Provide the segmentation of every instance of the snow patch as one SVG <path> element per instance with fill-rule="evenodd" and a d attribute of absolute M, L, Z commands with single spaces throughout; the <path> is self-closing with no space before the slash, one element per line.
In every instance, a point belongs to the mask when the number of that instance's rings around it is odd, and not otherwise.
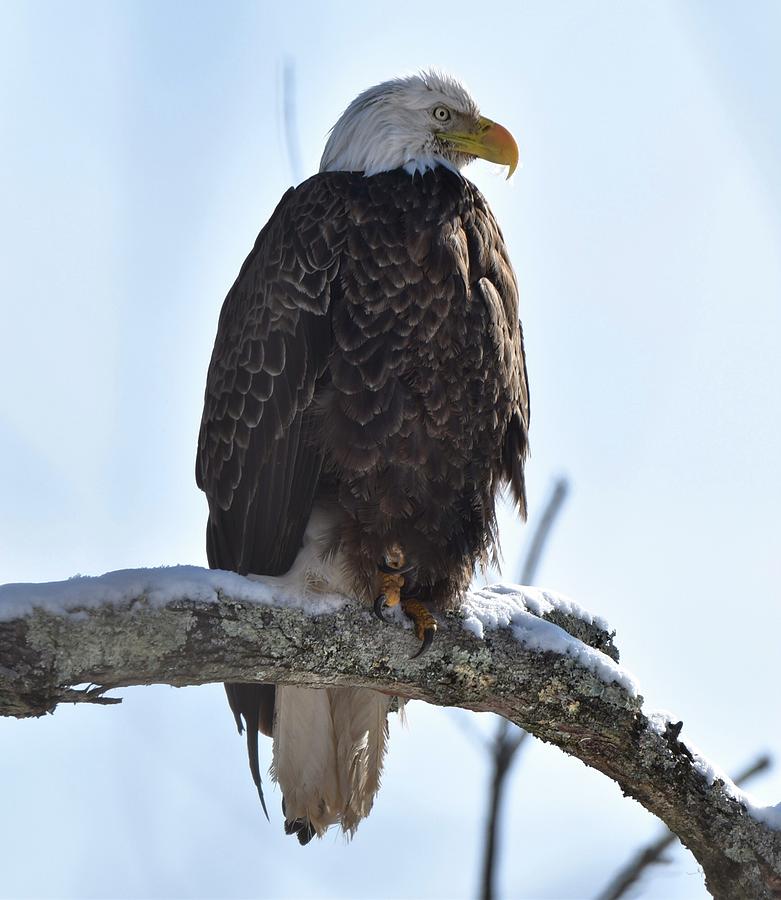
<path fill-rule="evenodd" d="M 744 792 L 741 792 L 745 806 L 752 817 L 772 828 L 781 831 L 781 803 L 771 806 L 763 806 L 757 805 L 750 796 Z"/>
<path fill-rule="evenodd" d="M 159 608 L 173 601 L 187 600 L 206 603 L 218 601 L 218 591 L 236 602 L 301 609 L 314 616 L 336 611 L 348 602 L 347 598 L 336 594 L 306 591 L 273 577 L 244 577 L 232 572 L 181 565 L 169 567 L 121 570 L 98 576 L 75 576 L 61 582 L 8 584 L 0 586 L 0 620 L 5 621 L 29 615 L 38 609 L 55 615 L 66 614 L 83 617 L 86 610 L 106 605 L 120 606 L 144 597 L 148 605 Z"/>
<path fill-rule="evenodd" d="M 571 616 L 609 633 L 611 628 L 604 618 L 592 614 L 564 595 L 533 587 L 507 583 L 500 583 L 487 586 L 466 595 L 463 606 L 463 611 L 466 618 L 465 627 L 481 638 L 483 623 L 491 628 L 507 627 L 514 611 L 522 604 L 522 608 L 540 617 L 555 611 Z"/>
<path fill-rule="evenodd" d="M 591 671 L 606 683 L 618 683 L 632 697 L 638 696 L 639 688 L 634 676 L 603 653 L 585 644 L 558 626 L 540 617 L 556 610 L 606 631 L 610 629 L 604 619 L 592 615 L 567 597 L 535 588 L 508 584 L 497 584 L 466 594 L 462 605 L 463 627 L 480 639 L 484 638 L 485 630 L 510 629 L 517 640 L 528 649 L 540 652 L 551 652 L 570 657 Z"/>

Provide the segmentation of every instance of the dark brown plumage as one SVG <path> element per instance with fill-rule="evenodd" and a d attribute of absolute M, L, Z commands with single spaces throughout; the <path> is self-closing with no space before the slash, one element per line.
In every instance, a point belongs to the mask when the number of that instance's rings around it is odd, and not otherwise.
<path fill-rule="evenodd" d="M 315 501 L 333 515 L 333 540 L 349 565 L 359 595 L 371 597 L 379 564 L 394 543 L 401 547 L 414 569 L 415 595 L 442 610 L 469 584 L 475 564 L 491 555 L 495 538 L 495 501 L 500 484 L 507 481 L 525 514 L 524 474 L 529 407 L 516 284 L 499 227 L 480 192 L 461 175 L 441 166 L 413 177 L 401 168 L 371 176 L 347 172 L 323 172 L 286 193 L 261 234 L 224 302 L 208 376 L 196 467 L 197 482 L 209 499 L 207 547 L 210 566 L 246 573 L 281 574 L 291 568 Z M 243 714 L 249 731 L 251 764 L 258 789 L 257 728 L 269 734 L 273 713 L 273 687 L 226 686 L 239 729 Z"/>

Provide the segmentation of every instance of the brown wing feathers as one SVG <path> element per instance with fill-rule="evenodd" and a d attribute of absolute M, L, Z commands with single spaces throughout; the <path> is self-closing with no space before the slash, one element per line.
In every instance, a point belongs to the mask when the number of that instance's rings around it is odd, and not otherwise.
<path fill-rule="evenodd" d="M 257 240 L 223 306 L 207 382 L 195 477 L 209 498 L 210 514 L 207 530 L 207 555 L 210 566 L 244 573 L 282 574 L 291 566 L 299 547 L 311 510 L 323 460 L 305 417 L 318 380 L 325 370 L 330 347 L 330 324 L 327 315 L 338 264 L 336 249 L 329 246 L 326 216 L 330 199 L 322 184 L 312 183 L 287 192 Z M 228 699 L 240 731 L 245 720 L 250 769 L 265 811 L 258 759 L 258 729 L 271 734 L 275 694 L 273 685 L 226 684 Z"/>
<path fill-rule="evenodd" d="M 303 419 L 318 381 L 326 368 L 330 346 L 329 306 L 332 284 L 338 271 L 337 246 L 329 249 L 324 218 L 332 202 L 323 184 L 309 182 L 287 193 L 262 233 L 224 304 L 207 381 L 204 414 L 199 440 L 197 479 L 209 498 L 211 511 L 207 541 L 210 565 L 247 573 L 281 574 L 290 567 L 308 519 L 322 461 L 315 442 L 307 439 L 308 426 Z"/>

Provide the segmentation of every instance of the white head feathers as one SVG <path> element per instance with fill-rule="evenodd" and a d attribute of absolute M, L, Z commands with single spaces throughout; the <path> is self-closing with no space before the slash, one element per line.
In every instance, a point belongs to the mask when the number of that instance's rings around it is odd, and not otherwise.
<path fill-rule="evenodd" d="M 321 160 L 320 171 L 357 171 L 369 175 L 402 167 L 411 173 L 428 169 L 440 164 L 456 170 L 469 161 L 472 156 L 447 147 L 437 135 L 445 127 L 475 128 L 480 118 L 478 107 L 467 90 L 452 77 L 433 70 L 408 77 L 391 80 L 370 88 L 362 93 L 350 104 L 332 129 Z"/>

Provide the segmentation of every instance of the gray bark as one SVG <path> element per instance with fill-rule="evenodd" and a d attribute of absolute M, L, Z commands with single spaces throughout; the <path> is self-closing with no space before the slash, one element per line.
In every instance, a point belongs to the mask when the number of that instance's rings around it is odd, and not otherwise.
<path fill-rule="evenodd" d="M 350 604 L 331 614 L 315 616 L 298 609 L 239 603 L 221 594 L 216 604 L 178 599 L 158 608 L 142 596 L 127 604 L 86 609 L 77 615 L 40 612 L 0 623 L 0 714 L 20 717 L 43 715 L 62 702 L 116 702 L 104 692 L 122 686 L 162 683 L 179 686 L 226 681 L 284 682 L 313 686 L 342 685 L 363 686 L 440 705 L 495 712 L 604 773 L 658 817 L 683 841 L 702 866 L 709 891 L 717 898 L 768 898 L 781 896 L 781 833 L 753 818 L 720 780 L 708 783 L 672 726 L 662 735 L 642 713 L 642 698 L 630 696 L 618 683 L 607 683 L 571 657 L 528 650 L 517 642 L 508 628 L 489 631 L 481 641 L 463 629 L 456 613 L 442 620 L 432 650 L 414 662 L 408 658 L 418 644 L 410 630 L 378 623 L 365 608 Z M 548 618 L 579 639 L 617 659 L 610 634 L 557 611 Z"/>

